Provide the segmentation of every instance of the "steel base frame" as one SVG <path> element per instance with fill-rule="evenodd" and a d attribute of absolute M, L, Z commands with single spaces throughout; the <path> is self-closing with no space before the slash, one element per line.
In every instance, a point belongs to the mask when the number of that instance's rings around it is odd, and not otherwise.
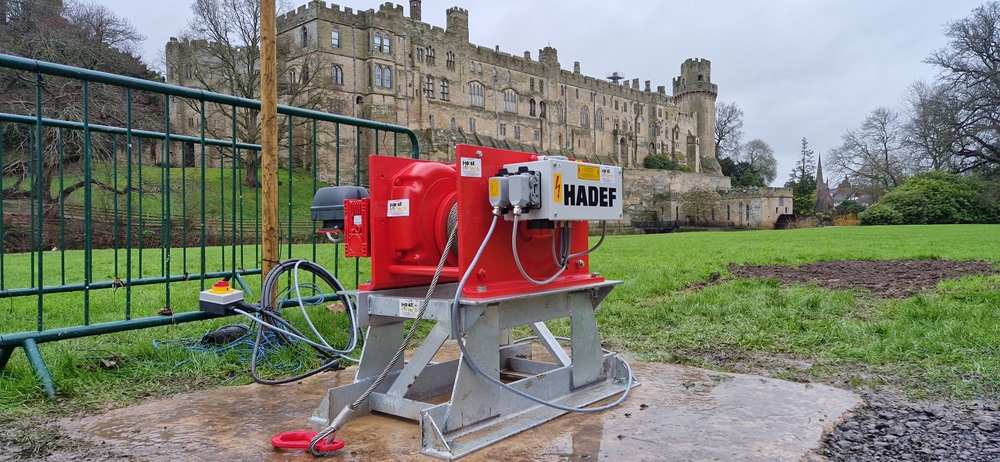
<path fill-rule="evenodd" d="M 487 374 L 535 397 L 570 407 L 584 406 L 622 393 L 628 385 L 628 368 L 615 353 L 606 353 L 601 349 L 595 316 L 601 302 L 619 281 L 604 281 L 596 283 L 530 294 L 460 301 L 459 323 L 469 357 L 439 362 L 431 361 L 447 340 L 452 340 L 451 306 L 457 284 L 439 285 L 428 304 L 424 318 L 437 322 L 405 366 L 399 363 L 364 404 L 355 411 L 355 416 L 378 412 L 418 421 L 420 426 L 421 451 L 425 454 L 452 460 L 560 416 L 564 411 L 541 405 L 503 389 L 474 372 L 468 363 L 470 359 Z M 369 329 L 354 383 L 330 389 L 309 421 L 325 426 L 346 406 L 362 395 L 390 362 L 403 337 L 404 322 L 411 318 L 406 309 L 424 298 L 426 287 L 358 293 L 359 323 Z M 508 329 L 529 325 L 554 362 L 533 359 L 531 343 L 511 344 Z M 569 317 L 571 326 L 571 345 L 569 354 L 544 324 L 546 320 Z"/>

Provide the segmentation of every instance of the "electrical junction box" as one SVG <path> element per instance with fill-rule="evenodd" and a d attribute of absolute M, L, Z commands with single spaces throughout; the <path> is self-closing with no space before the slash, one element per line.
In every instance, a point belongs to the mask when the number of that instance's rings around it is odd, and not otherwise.
<path fill-rule="evenodd" d="M 623 217 L 623 186 L 622 169 L 618 167 L 573 161 L 562 157 L 545 157 L 536 161 L 521 163 L 505 164 L 504 168 L 509 174 L 509 196 L 512 204 L 517 205 L 517 198 L 526 197 L 520 202 L 533 204 L 526 206 L 520 220 L 580 221 L 619 220 Z M 532 203 L 531 177 L 538 178 L 538 205 Z M 509 213 L 504 216 L 508 221 L 513 220 L 513 215 Z"/>
<path fill-rule="evenodd" d="M 234 314 L 232 310 L 237 302 L 244 300 L 244 295 L 242 291 L 234 290 L 227 281 L 219 281 L 213 285 L 211 289 L 200 292 L 199 299 L 199 307 L 201 311 L 222 315 L 229 315 Z"/>

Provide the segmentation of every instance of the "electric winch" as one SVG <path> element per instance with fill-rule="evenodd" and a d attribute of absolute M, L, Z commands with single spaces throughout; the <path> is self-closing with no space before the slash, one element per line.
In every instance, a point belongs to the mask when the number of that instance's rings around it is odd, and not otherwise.
<path fill-rule="evenodd" d="M 590 269 L 589 254 L 599 246 L 589 247 L 589 222 L 618 221 L 622 216 L 622 171 L 619 167 L 580 162 L 572 159 L 464 145 L 458 145 L 454 163 L 376 156 L 369 157 L 370 188 L 336 187 L 319 189 L 313 201 L 312 218 L 323 223 L 321 231 L 343 241 L 346 256 L 371 258 L 371 278 L 355 291 L 358 325 L 368 328 L 354 382 L 330 389 L 310 420 L 327 427 L 313 438 L 313 443 L 331 442 L 335 431 L 352 418 L 372 412 L 398 416 L 419 422 L 421 452 L 451 460 L 569 412 L 597 412 L 623 402 L 634 383 L 627 362 L 601 348 L 595 316 L 601 302 L 620 281 L 610 281 Z M 400 360 L 417 323 L 404 333 L 405 321 L 433 320 L 434 325 L 407 362 Z M 544 323 L 569 317 L 570 337 L 556 337 Z M 449 340 L 458 344 L 458 359 L 434 361 L 439 351 Z M 528 326 L 535 336 L 518 340 L 512 338 L 511 328 Z M 620 394 L 616 402 L 599 407 L 586 406 Z"/>

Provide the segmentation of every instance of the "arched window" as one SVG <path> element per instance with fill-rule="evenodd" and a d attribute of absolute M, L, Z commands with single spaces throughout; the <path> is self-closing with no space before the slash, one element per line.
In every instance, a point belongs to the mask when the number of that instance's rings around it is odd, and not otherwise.
<path fill-rule="evenodd" d="M 389 34 L 385 34 L 382 38 L 382 51 L 387 54 L 391 54 L 391 37 Z"/>
<path fill-rule="evenodd" d="M 375 87 L 382 87 L 382 67 L 381 65 L 377 65 L 375 69 Z"/>
<path fill-rule="evenodd" d="M 474 62 L 470 62 L 470 72 L 475 72 L 475 64 Z"/>
<path fill-rule="evenodd" d="M 504 108 L 505 112 L 517 113 L 518 100 L 518 96 L 515 90 L 511 89 L 508 89 L 503 92 L 504 98 Z"/>
<path fill-rule="evenodd" d="M 428 65 L 434 65 L 435 63 L 435 53 L 433 48 L 428 47 L 426 53 L 426 60 Z"/>
<path fill-rule="evenodd" d="M 387 66 L 384 69 L 384 76 L 383 78 L 384 88 L 392 89 L 392 71 L 391 67 Z"/>
<path fill-rule="evenodd" d="M 301 43 L 302 47 L 306 47 L 308 44 L 308 32 L 307 28 L 304 26 L 300 28 L 301 38 Z"/>
<path fill-rule="evenodd" d="M 589 127 L 589 111 L 587 106 L 582 106 L 580 114 L 580 125 L 585 128 Z"/>
<path fill-rule="evenodd" d="M 450 129 L 452 130 L 456 130 L 456 120 L 455 118 L 451 118 L 450 123 Z"/>
<path fill-rule="evenodd" d="M 532 100 L 529 100 L 529 116 L 535 116 L 536 114 L 536 103 L 534 99 L 530 99 Z"/>
<path fill-rule="evenodd" d="M 455 68 L 455 54 L 450 51 L 446 53 L 446 65 L 448 69 L 450 69 L 454 70 Z"/>
<path fill-rule="evenodd" d="M 288 71 L 288 82 L 293 85 L 297 83 L 297 76 L 296 72 L 294 68 L 293 68 Z"/>
<path fill-rule="evenodd" d="M 340 33 L 339 28 L 333 28 L 332 31 L 331 42 L 332 48 L 339 48 L 340 46 Z"/>
<path fill-rule="evenodd" d="M 373 45 L 373 51 L 381 52 L 382 50 L 382 37 L 381 33 L 377 32 L 375 34 Z"/>
<path fill-rule="evenodd" d="M 343 70 L 341 66 L 337 65 L 332 67 L 332 75 L 333 83 L 337 85 L 343 85 Z"/>
<path fill-rule="evenodd" d="M 441 99 L 446 101 L 449 100 L 449 81 L 446 79 L 442 79 L 441 82 Z"/>
<path fill-rule="evenodd" d="M 602 130 L 604 129 L 603 122 L 603 112 L 601 109 L 597 109 L 594 121 L 594 128 L 598 130 Z"/>
<path fill-rule="evenodd" d="M 546 108 L 546 102 L 543 101 L 539 103 L 539 117 L 544 119 L 547 117 Z"/>
<path fill-rule="evenodd" d="M 562 102 L 558 102 L 557 105 L 557 119 L 559 123 L 564 123 L 566 120 L 564 108 Z"/>
<path fill-rule="evenodd" d="M 434 78 L 430 75 L 426 75 L 424 83 L 424 92 L 427 98 L 434 98 L 435 94 Z"/>
<path fill-rule="evenodd" d="M 477 82 L 472 82 L 469 84 L 470 106 L 477 107 L 485 107 L 484 90 L 483 85 Z"/>
<path fill-rule="evenodd" d="M 655 122 L 654 122 L 650 124 L 650 134 L 651 136 L 655 136 L 659 133 L 657 133 L 657 128 Z"/>

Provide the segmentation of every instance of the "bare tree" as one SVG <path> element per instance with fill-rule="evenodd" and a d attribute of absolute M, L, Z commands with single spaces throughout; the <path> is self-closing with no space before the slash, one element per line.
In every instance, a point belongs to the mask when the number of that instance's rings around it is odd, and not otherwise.
<path fill-rule="evenodd" d="M 715 139 L 716 155 L 717 160 L 727 157 L 734 157 L 740 146 L 743 134 L 743 111 L 734 103 L 727 103 L 721 102 L 716 105 Z"/>
<path fill-rule="evenodd" d="M 762 181 L 764 185 L 769 184 L 775 180 L 777 173 L 777 161 L 774 156 L 774 151 L 767 143 L 760 139 L 754 139 L 742 146 L 737 157 L 738 162 L 745 162 Z"/>
<path fill-rule="evenodd" d="M 960 137 L 958 130 L 957 110 L 958 106 L 945 86 L 916 82 L 908 90 L 907 97 L 909 121 L 905 125 L 907 147 L 913 151 L 913 159 L 918 162 L 920 170 L 935 170 L 960 172 L 967 168 L 964 158 L 954 156 L 952 148 Z"/>
<path fill-rule="evenodd" d="M 712 211 L 718 207 L 720 196 L 716 190 L 709 188 L 704 188 L 696 187 L 684 193 L 682 207 L 683 213 L 697 222 L 706 222 L 712 219 Z"/>
<path fill-rule="evenodd" d="M 997 48 L 1000 41 L 1000 2 L 990 1 L 977 8 L 967 17 L 947 24 L 945 35 L 950 41 L 946 47 L 933 53 L 926 61 L 944 69 L 939 82 L 948 98 L 944 100 L 954 102 L 949 107 L 956 112 L 949 117 L 949 129 L 945 131 L 945 137 L 955 136 L 950 148 L 953 155 L 973 162 L 973 166 L 988 164 L 1000 164 L 1000 71 L 1000 53 Z"/>
<path fill-rule="evenodd" d="M 194 14 L 182 36 L 197 45 L 191 46 L 189 56 L 183 57 L 183 62 L 166 63 L 175 67 L 191 65 L 191 75 L 202 89 L 254 100 L 260 100 L 260 0 L 195 0 L 191 7 Z M 293 56 L 291 38 L 283 35 L 277 43 L 278 61 L 279 91 L 284 103 L 310 109 L 320 109 L 324 101 L 322 90 L 329 85 L 327 64 L 307 53 Z M 221 138 L 232 136 L 243 142 L 256 144 L 260 143 L 259 111 L 222 105 L 212 105 L 206 119 L 236 120 L 236 133 L 231 133 L 230 124 L 207 124 L 206 129 L 212 137 Z M 259 187 L 258 173 L 260 164 L 260 152 L 244 151 L 240 160 L 245 170 L 244 184 L 250 187 Z M 289 63 L 298 66 L 299 72 L 289 72 Z M 283 140 L 287 133 L 287 124 L 285 129 L 279 129 L 279 135 Z M 192 109 L 200 110 L 195 101 L 188 101 Z M 301 142 L 307 137 L 295 137 Z"/>
<path fill-rule="evenodd" d="M 871 193 L 877 196 L 900 185 L 913 170 L 908 159 L 908 153 L 904 146 L 904 129 L 899 113 L 887 108 L 881 107 L 874 110 L 858 128 L 848 130 L 842 137 L 842 144 L 831 152 L 830 159 L 831 165 L 853 184 L 868 187 Z"/>
<path fill-rule="evenodd" d="M 27 0 L 8 0 L 2 4 L 6 21 L 0 24 L 0 52 L 141 78 L 154 77 L 141 60 L 127 50 L 135 50 L 141 37 L 127 21 L 116 16 L 106 8 L 73 2 L 62 9 L 56 8 L 59 2 L 42 2 Z M 39 77 L 32 73 L 8 70 L 0 70 L 0 112 L 33 115 L 41 111 L 42 117 L 81 122 L 86 108 L 89 123 L 122 126 L 131 121 L 134 128 L 157 130 L 159 126 L 159 102 L 140 94 L 133 94 L 133 108 L 130 119 L 125 107 L 126 95 L 124 89 L 102 84 L 89 84 L 89 100 L 83 98 L 83 83 L 78 80 L 51 76 Z M 82 131 L 43 128 L 41 141 L 34 139 L 37 135 L 32 127 L 15 124 L 3 124 L 4 172 L 23 172 L 19 179 L 2 191 L 4 198 L 25 198 L 37 193 L 45 202 L 54 202 L 83 187 L 83 182 L 66 185 L 54 195 L 52 184 L 62 167 L 83 161 L 87 152 L 95 159 L 114 156 L 113 147 L 106 137 L 93 136 L 89 146 L 85 146 Z M 21 185 L 36 162 L 40 162 L 41 176 L 31 176 L 30 190 L 21 189 Z M 106 191 L 124 194 L 128 191 L 117 191 L 96 179 L 91 182 Z M 36 88 L 41 88 L 41 107 L 36 104 Z M 42 158 L 37 157 L 37 149 L 42 150 Z"/>

